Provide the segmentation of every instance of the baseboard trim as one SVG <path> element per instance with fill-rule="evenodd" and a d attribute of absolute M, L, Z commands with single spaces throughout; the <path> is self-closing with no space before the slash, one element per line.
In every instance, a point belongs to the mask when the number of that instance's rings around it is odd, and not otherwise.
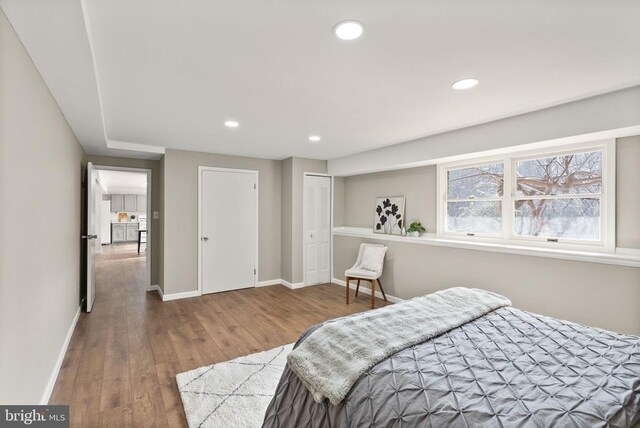
<path fill-rule="evenodd" d="M 201 295 L 196 289 L 195 291 L 184 292 L 180 293 L 164 294 L 160 293 L 164 302 L 169 301 L 188 298 L 197 297 Z"/>
<path fill-rule="evenodd" d="M 282 280 L 280 279 L 275 279 L 271 280 L 259 281 L 256 285 L 256 287 L 263 287 L 267 286 L 278 285 L 282 284 Z"/>
<path fill-rule="evenodd" d="M 160 296 L 162 301 L 169 301 L 200 296 L 201 295 L 196 289 L 196 291 L 168 294 L 165 295 L 160 288 L 159 285 L 151 285 L 151 291 L 157 291 Z M 255 287 L 263 287 L 277 285 L 282 285 L 290 289 L 296 289 L 303 288 L 309 286 L 303 283 L 305 282 L 292 283 L 283 279 L 273 279 L 271 280 L 259 281 Z"/>
<path fill-rule="evenodd" d="M 81 308 L 79 306 L 71 324 L 64 341 L 58 357 L 44 392 L 40 401 L 40 405 L 47 405 L 53 391 L 58 376 L 73 333 L 81 312 Z"/>
<path fill-rule="evenodd" d="M 303 282 L 293 283 L 283 279 L 275 279 L 271 280 L 261 281 L 255 287 L 260 287 L 276 285 L 282 285 L 290 289 L 294 289 L 303 288 L 311 285 L 307 285 Z"/>
<path fill-rule="evenodd" d="M 398 297 L 390 295 L 391 294 L 386 293 L 387 300 L 391 302 L 396 303 L 400 302 L 404 300 Z M 346 281 L 335 278 L 332 278 L 332 283 L 345 287 L 346 287 Z M 371 295 L 371 289 L 367 287 L 361 287 L 359 292 L 364 294 Z M 383 299 L 383 295 L 380 291 L 376 291 L 374 295 L 378 298 Z M 352 282 L 349 288 L 355 290 L 356 284 Z"/>
<path fill-rule="evenodd" d="M 157 291 L 157 292 L 159 295 L 161 300 L 165 300 L 163 298 L 163 294 L 162 290 L 158 284 L 155 284 L 150 286 L 150 291 Z"/>
<path fill-rule="evenodd" d="M 286 287 L 291 289 L 295 289 L 302 288 L 306 286 L 308 286 L 303 283 L 305 282 L 292 283 L 283 279 L 281 279 L 281 284 Z"/>

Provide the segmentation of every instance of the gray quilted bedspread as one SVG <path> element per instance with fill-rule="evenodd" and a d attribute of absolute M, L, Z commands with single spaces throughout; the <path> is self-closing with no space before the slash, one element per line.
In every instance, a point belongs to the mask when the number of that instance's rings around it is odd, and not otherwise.
<path fill-rule="evenodd" d="M 373 367 L 356 382 L 344 400 L 337 407 L 327 402 L 317 403 L 292 371 L 286 368 L 265 416 L 264 427 L 582 427 L 631 427 L 640 422 L 640 338 L 605 331 L 504 307 L 428 341 L 401 351 Z M 320 325 L 308 329 L 299 340 L 297 346 Z"/>

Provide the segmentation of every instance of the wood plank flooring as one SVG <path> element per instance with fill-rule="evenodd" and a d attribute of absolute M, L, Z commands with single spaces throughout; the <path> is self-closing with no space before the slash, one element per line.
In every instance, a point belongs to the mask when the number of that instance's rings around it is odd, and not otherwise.
<path fill-rule="evenodd" d="M 369 295 L 361 295 L 347 306 L 344 301 L 344 287 L 329 284 L 291 290 L 281 285 L 227 292 L 162 303 L 157 293 L 144 291 L 145 269 L 145 254 L 136 255 L 136 244 L 122 244 L 103 247 L 106 251 L 96 260 L 96 300 L 92 313 L 81 315 L 73 335 L 49 404 L 69 404 L 71 427 L 187 427 L 175 379 L 177 373 L 293 342 L 310 326 L 325 320 L 370 309 Z M 385 302 L 377 299 L 376 306 L 383 306 Z"/>

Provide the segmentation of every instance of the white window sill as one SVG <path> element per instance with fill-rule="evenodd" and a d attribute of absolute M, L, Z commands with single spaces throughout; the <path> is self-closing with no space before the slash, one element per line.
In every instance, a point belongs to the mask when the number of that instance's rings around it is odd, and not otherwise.
<path fill-rule="evenodd" d="M 614 253 L 606 253 L 533 247 L 498 243 L 474 242 L 462 240 L 438 238 L 435 234 L 426 234 L 420 237 L 404 237 L 396 235 L 375 234 L 372 229 L 355 227 L 335 227 L 332 231 L 332 235 L 357 237 L 383 241 L 401 242 L 411 244 L 426 245 L 495 252 L 512 254 L 561 259 L 586 262 L 636 267 L 640 267 L 640 249 L 617 248 Z"/>

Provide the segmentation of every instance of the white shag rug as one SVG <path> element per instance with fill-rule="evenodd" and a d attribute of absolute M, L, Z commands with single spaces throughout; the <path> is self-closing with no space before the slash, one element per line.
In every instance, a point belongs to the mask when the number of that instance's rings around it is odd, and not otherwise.
<path fill-rule="evenodd" d="M 177 382 L 187 420 L 190 428 L 221 427 L 261 427 L 265 412 L 274 394 L 287 360 L 287 356 L 293 348 L 293 343 L 266 351 L 203 367 L 176 375 Z"/>

